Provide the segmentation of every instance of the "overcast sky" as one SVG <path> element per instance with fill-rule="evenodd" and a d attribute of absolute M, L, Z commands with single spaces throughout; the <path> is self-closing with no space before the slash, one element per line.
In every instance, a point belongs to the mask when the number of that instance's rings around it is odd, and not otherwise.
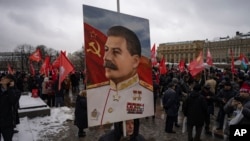
<path fill-rule="evenodd" d="M 228 36 L 233 37 L 236 31 L 244 33 L 250 32 L 250 20 L 249 16 L 250 10 L 250 0 L 120 0 L 120 12 L 123 13 L 147 19 L 149 19 L 150 29 L 150 38 L 151 46 L 155 43 L 157 45 L 161 43 L 196 40 L 213 40 L 216 38 Z M 82 6 L 83 4 L 114 11 L 117 11 L 117 0 L 0 0 L 0 46 L 1 52 L 6 51 L 11 51 L 19 45 L 25 44 L 29 44 L 35 47 L 38 45 L 42 45 L 59 50 L 65 50 L 71 53 L 75 51 L 80 50 L 83 43 L 83 19 Z"/>

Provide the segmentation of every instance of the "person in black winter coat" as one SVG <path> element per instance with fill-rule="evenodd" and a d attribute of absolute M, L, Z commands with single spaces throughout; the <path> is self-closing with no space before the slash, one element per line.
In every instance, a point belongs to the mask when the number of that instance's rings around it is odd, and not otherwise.
<path fill-rule="evenodd" d="M 123 123 L 121 122 L 114 123 L 114 129 L 107 133 L 103 135 L 99 138 L 99 141 L 124 141 L 122 140 L 131 141 L 145 141 L 145 138 L 140 134 L 139 133 L 139 119 L 135 119 L 133 120 L 127 120 L 126 123 L 126 137 L 123 137 Z"/>
<path fill-rule="evenodd" d="M 218 116 L 217 114 L 217 119 L 216 119 L 219 125 L 218 126 L 216 129 L 217 130 L 223 130 L 223 128 L 225 116 L 226 115 L 224 109 L 223 109 L 225 105 L 229 100 L 230 99 L 238 94 L 237 93 L 232 87 L 232 85 L 228 80 L 226 83 L 225 81 L 224 88 L 219 91 L 216 96 L 216 100 L 218 103 L 219 107 Z"/>
<path fill-rule="evenodd" d="M 207 104 L 205 98 L 200 94 L 201 86 L 198 84 L 196 84 L 193 89 L 193 90 L 190 94 L 190 95 L 183 104 L 183 112 L 185 117 L 186 115 L 187 119 L 187 127 L 188 137 L 188 141 L 200 141 L 200 139 L 202 128 L 204 124 L 206 115 L 207 115 Z M 196 132 L 194 140 L 193 138 L 193 129 L 194 125 L 196 128 Z"/>
<path fill-rule="evenodd" d="M 86 128 L 88 128 L 87 111 L 87 103 L 86 94 L 86 90 L 84 90 L 80 92 L 76 99 L 75 114 L 75 122 L 74 124 L 78 127 L 79 131 L 78 129 L 78 135 L 79 137 L 83 137 L 86 136 L 86 132 L 83 130 Z"/>
<path fill-rule="evenodd" d="M 15 112 L 13 109 L 16 105 L 18 101 L 19 97 L 19 95 L 17 95 L 17 90 L 14 86 L 14 80 L 12 76 L 7 75 L 2 78 L 0 82 L 1 86 L 0 84 L 0 137 L 2 134 L 4 141 L 11 141 L 13 136 L 13 133 L 15 125 L 14 120 L 16 115 L 12 114 Z"/>
<path fill-rule="evenodd" d="M 171 82 L 168 86 L 168 88 L 164 93 L 162 101 L 163 105 L 163 106 L 165 110 L 166 116 L 167 114 L 165 125 L 165 132 L 170 133 L 175 133 L 177 132 L 173 131 L 173 127 L 175 120 L 176 122 L 176 117 L 178 114 L 178 96 L 175 91 L 175 84 Z"/>
<path fill-rule="evenodd" d="M 207 114 L 205 118 L 205 133 L 207 134 L 211 134 L 212 132 L 210 130 L 210 115 L 214 115 L 214 103 L 215 97 L 213 93 L 210 89 L 211 89 L 211 86 L 208 84 L 206 84 L 203 88 L 201 92 L 201 93 L 204 97 L 206 99 L 207 105 Z"/>

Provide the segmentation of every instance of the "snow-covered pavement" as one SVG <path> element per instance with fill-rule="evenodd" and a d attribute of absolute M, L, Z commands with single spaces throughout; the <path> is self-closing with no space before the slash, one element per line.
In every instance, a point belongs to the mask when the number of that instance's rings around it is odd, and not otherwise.
<path fill-rule="evenodd" d="M 18 133 L 14 134 L 13 141 L 33 141 L 46 140 L 46 137 L 50 138 L 49 137 L 62 131 L 67 130 L 68 127 L 63 125 L 67 120 L 73 120 L 74 112 L 74 110 L 70 108 L 66 107 L 61 107 L 57 108 L 51 108 L 51 115 L 49 116 L 32 118 L 32 119 L 26 117 L 22 118 L 20 118 L 20 124 L 18 125 L 17 126 Z"/>

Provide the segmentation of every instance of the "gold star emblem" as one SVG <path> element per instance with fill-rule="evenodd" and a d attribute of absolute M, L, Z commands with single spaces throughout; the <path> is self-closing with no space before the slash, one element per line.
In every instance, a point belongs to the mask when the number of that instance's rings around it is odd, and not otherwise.
<path fill-rule="evenodd" d="M 116 95 L 113 95 L 113 101 L 119 101 L 120 97 L 118 94 L 114 94 Z"/>

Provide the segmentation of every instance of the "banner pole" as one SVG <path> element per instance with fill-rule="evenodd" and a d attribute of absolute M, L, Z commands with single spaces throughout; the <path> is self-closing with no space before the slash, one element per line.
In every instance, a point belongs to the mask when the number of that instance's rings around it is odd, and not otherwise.
<path fill-rule="evenodd" d="M 126 137 L 126 121 L 123 121 L 123 136 Z"/>

